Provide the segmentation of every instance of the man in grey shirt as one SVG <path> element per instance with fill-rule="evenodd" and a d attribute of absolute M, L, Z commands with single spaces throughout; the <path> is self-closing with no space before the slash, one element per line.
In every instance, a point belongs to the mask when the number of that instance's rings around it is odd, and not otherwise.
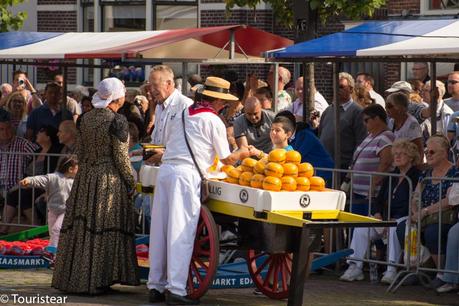
<path fill-rule="evenodd" d="M 270 137 L 270 131 L 273 119 L 274 119 L 275 115 L 272 111 L 262 109 L 261 102 L 254 96 L 248 98 L 245 103 L 244 108 L 245 113 L 236 118 L 234 122 L 234 137 L 239 148 L 245 146 L 252 145 L 263 152 L 268 153 L 272 150 L 273 146 Z"/>
<path fill-rule="evenodd" d="M 340 148 L 341 154 L 341 165 L 335 165 L 342 169 L 348 169 L 351 164 L 354 151 L 367 135 L 367 130 L 363 121 L 362 108 L 352 100 L 352 94 L 355 84 L 354 79 L 347 73 L 339 73 L 339 82 L 338 101 L 340 105 L 340 133 L 338 136 L 341 140 L 341 144 Z M 335 129 L 334 105 L 330 105 L 323 113 L 319 127 L 320 140 L 328 152 L 331 156 L 335 155 L 334 141 L 336 136 Z"/>

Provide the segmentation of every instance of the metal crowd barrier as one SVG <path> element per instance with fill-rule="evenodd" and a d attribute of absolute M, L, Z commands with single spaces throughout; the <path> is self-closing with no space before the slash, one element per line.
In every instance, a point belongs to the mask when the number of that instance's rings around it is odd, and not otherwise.
<path fill-rule="evenodd" d="M 37 205 L 36 201 L 39 197 L 36 195 L 40 192 L 35 188 L 26 188 L 31 190 L 32 195 L 31 220 L 23 220 L 27 218 L 23 214 L 23 207 L 24 205 L 22 197 L 22 192 L 19 190 L 26 189 L 19 186 L 18 182 L 11 190 L 0 190 L 0 195 L 3 199 L 3 208 L 0 209 L 0 233 L 11 227 L 24 229 L 37 227 L 41 225 L 47 224 L 47 210 L 44 211 L 43 220 L 38 220 L 37 211 Z M 48 167 L 46 172 L 50 174 L 54 170 L 49 168 L 49 160 L 52 158 L 62 158 L 68 156 L 68 154 L 64 154 L 48 153 L 44 154 L 36 153 L 10 152 L 0 152 L 0 156 L 9 156 L 13 155 L 29 157 L 29 163 L 31 165 L 31 175 L 24 175 L 24 177 L 29 176 L 37 175 L 37 170 L 35 164 L 36 161 L 39 156 L 45 156 L 45 161 L 47 161 Z M 7 197 L 8 192 L 11 192 L 18 189 L 18 204 L 16 208 L 16 216 L 9 222 L 5 222 L 6 205 L 8 204 Z M 139 234 L 144 234 L 148 232 L 149 228 L 146 219 L 148 219 L 143 208 L 138 206 L 137 213 L 137 223 L 138 225 L 137 230 Z M 38 224 L 39 221 L 43 221 L 45 224 Z M 0 169 L 4 167 L 6 165 L 0 165 Z"/>
<path fill-rule="evenodd" d="M 22 209 L 25 204 L 24 202 L 22 190 L 26 189 L 19 186 L 19 180 L 15 186 L 7 190 L 5 189 L 1 190 L 1 195 L 3 199 L 3 208 L 0 212 L 1 213 L 0 228 L 0 232 L 7 230 L 9 227 L 30 228 L 39 226 L 38 221 L 36 202 L 39 197 L 37 194 L 42 193 L 35 188 L 26 188 L 31 190 L 31 205 L 32 203 L 31 212 L 31 220 L 26 220 L 30 223 L 23 222 L 23 219 L 27 216 L 23 216 L 24 211 Z M 56 166 L 58 165 L 58 160 L 69 155 L 65 154 L 49 153 L 44 154 L 36 153 L 10 152 L 1 152 L 0 155 L 5 156 L 12 156 L 12 155 L 29 157 L 28 166 L 25 167 L 24 177 L 38 175 L 43 173 L 37 173 L 36 162 L 38 158 L 44 156 L 44 161 L 47 166 L 46 172 L 51 173 L 55 169 L 50 169 L 50 162 L 52 158 L 57 159 Z M 6 208 L 8 204 L 8 194 L 14 192 L 18 192 L 17 200 L 16 215 L 10 222 L 5 222 Z M 47 223 L 47 213 L 45 209 L 44 215 L 45 221 Z M 0 167 L 5 169 L 6 165 L 0 165 Z M 5 162 L 8 160 L 2 158 Z M 25 174 L 26 170 L 29 174 Z"/>
<path fill-rule="evenodd" d="M 356 176 L 370 177 L 370 186 L 372 186 L 375 177 L 382 177 L 382 180 L 388 177 L 403 177 L 407 180 L 411 191 L 412 189 L 413 185 L 418 182 L 412 182 L 410 178 L 404 175 L 400 174 L 373 172 L 338 169 L 320 168 L 315 169 L 328 172 L 332 172 L 333 176 L 333 180 L 335 188 L 339 188 L 340 183 L 344 175 L 348 175 L 350 177 L 348 197 L 348 201 L 349 205 L 346 207 L 350 212 L 355 204 L 354 198 L 351 196 L 354 191 L 353 184 Z M 368 234 L 368 248 L 364 258 L 355 258 L 351 256 L 348 258 L 354 261 L 361 261 L 368 264 L 374 264 L 384 266 L 394 266 L 399 268 L 400 272 L 405 271 L 410 271 L 411 267 L 409 261 L 404 263 L 401 257 L 397 262 L 390 262 L 387 256 L 389 253 L 388 237 L 384 239 L 383 235 L 380 239 L 387 240 L 385 244 L 385 248 L 386 260 L 379 260 L 372 258 L 372 248 L 373 242 Z M 389 196 L 387 206 L 387 219 L 384 221 L 388 221 L 391 214 L 391 209 L 392 197 Z M 370 216 L 375 199 L 370 197 L 368 200 L 368 211 Z M 349 231 L 346 239 L 348 248 L 350 245 L 352 236 Z M 393 186 L 392 182 L 389 180 L 389 194 L 392 194 L 393 190 L 396 186 Z M 332 249 L 333 238 L 331 238 L 328 247 L 330 253 Z M 408 198 L 412 199 L 413 193 L 410 191 Z M 411 199 L 407 211 L 411 211 Z M 329 236 L 333 237 L 333 230 L 330 230 Z M 411 248 L 411 241 L 408 241 L 408 248 Z M 338 247 L 341 241 L 335 241 Z M 404 242 L 400 242 L 402 250 Z M 411 220 L 407 220 L 408 224 L 410 224 Z M 373 190 L 368 191 L 372 194 Z M 375 197 L 378 194 L 374 194 Z"/>

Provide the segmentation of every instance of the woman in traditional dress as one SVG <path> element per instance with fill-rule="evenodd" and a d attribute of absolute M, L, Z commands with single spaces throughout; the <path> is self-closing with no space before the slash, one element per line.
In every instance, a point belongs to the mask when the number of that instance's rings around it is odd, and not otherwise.
<path fill-rule="evenodd" d="M 98 294 L 106 292 L 112 284 L 139 285 L 138 270 L 135 249 L 135 226 L 134 207 L 131 197 L 134 185 L 128 154 L 128 121 L 116 112 L 125 102 L 125 87 L 117 78 L 107 78 L 100 82 L 97 93 L 93 97 L 92 103 L 95 108 L 83 115 L 77 125 L 79 132 L 77 144 L 77 155 L 79 162 L 79 170 L 75 179 L 70 196 L 67 202 L 67 209 L 61 232 L 52 284 L 53 287 L 65 292 L 74 293 Z"/>

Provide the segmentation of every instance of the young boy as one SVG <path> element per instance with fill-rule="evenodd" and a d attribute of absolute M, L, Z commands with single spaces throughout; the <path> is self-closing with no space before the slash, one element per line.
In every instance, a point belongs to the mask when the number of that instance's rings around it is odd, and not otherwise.
<path fill-rule="evenodd" d="M 273 144 L 273 149 L 282 148 L 288 151 L 293 150 L 293 147 L 288 144 L 288 140 L 294 134 L 295 127 L 290 119 L 286 117 L 282 116 L 276 116 L 272 124 L 270 132 L 270 137 Z M 264 157 L 265 153 L 270 153 L 268 152 L 263 152 L 257 149 L 253 146 L 249 146 L 249 151 L 251 156 L 255 156 L 260 159 Z"/>

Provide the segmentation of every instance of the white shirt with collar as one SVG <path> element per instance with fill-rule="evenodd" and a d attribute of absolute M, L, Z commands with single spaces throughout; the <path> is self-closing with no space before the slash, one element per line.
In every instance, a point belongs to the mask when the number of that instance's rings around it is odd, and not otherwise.
<path fill-rule="evenodd" d="M 166 129 L 169 118 L 173 117 L 182 112 L 186 108 L 192 104 L 193 104 L 193 100 L 181 94 L 179 90 L 175 89 L 171 95 L 161 104 L 156 104 L 155 115 L 154 128 L 151 137 L 153 144 L 161 145 L 159 144 L 165 145 L 167 141 Z"/>
<path fill-rule="evenodd" d="M 322 114 L 329 105 L 328 103 L 322 95 L 317 91 L 316 92 L 314 98 L 314 110 L 319 111 L 321 117 Z M 286 108 L 296 116 L 303 116 L 303 103 L 297 98 L 290 107 Z"/>

